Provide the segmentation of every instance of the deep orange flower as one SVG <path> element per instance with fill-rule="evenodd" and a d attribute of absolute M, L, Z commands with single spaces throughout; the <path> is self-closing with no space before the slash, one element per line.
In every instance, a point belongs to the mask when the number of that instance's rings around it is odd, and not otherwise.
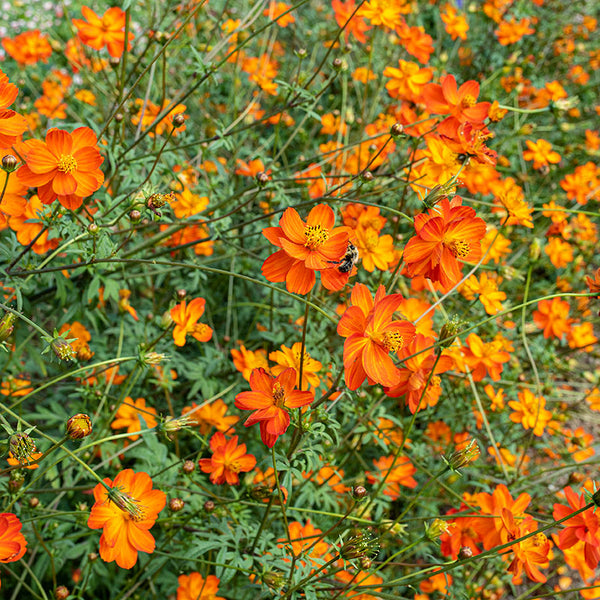
<path fill-rule="evenodd" d="M 175 193 L 176 201 L 170 204 L 171 207 L 174 212 L 176 217 L 181 219 L 195 215 L 203 211 L 208 206 L 209 202 L 208 197 L 194 194 L 186 187 L 179 193 Z"/>
<path fill-rule="evenodd" d="M 263 15 L 268 17 L 277 23 L 280 27 L 285 28 L 290 24 L 295 22 L 295 18 L 292 12 L 287 12 L 293 7 L 283 2 L 271 1 L 267 8 L 263 11 Z M 282 17 L 283 13 L 288 13 L 283 16 Z"/>
<path fill-rule="evenodd" d="M 459 38 L 464 41 L 467 39 L 467 32 L 469 29 L 468 23 L 464 14 L 459 14 L 456 8 L 453 7 L 451 3 L 446 3 L 443 7 L 443 12 L 439 13 L 444 24 L 446 32 L 450 35 L 453 40 Z"/>
<path fill-rule="evenodd" d="M 521 424 L 525 429 L 533 429 L 533 434 L 539 437 L 543 434 L 545 428 L 552 418 L 552 413 L 545 408 L 546 399 L 542 396 L 535 396 L 529 389 L 525 389 L 518 393 L 518 401 L 512 401 L 508 402 L 508 406 L 515 411 L 508 416 L 513 422 Z"/>
<path fill-rule="evenodd" d="M 201 434 L 206 435 L 213 426 L 219 431 L 224 433 L 231 429 L 239 420 L 238 415 L 233 415 L 225 416 L 228 408 L 223 399 L 218 399 L 213 402 L 199 406 L 193 401 L 191 406 L 187 406 L 182 409 L 182 415 L 187 415 L 191 420 L 191 424 L 198 426 Z"/>
<path fill-rule="evenodd" d="M 409 14 L 412 10 L 411 3 L 407 0 L 367 0 L 358 11 L 359 15 L 369 20 L 372 25 L 381 26 L 392 30 L 403 22 L 402 14 Z"/>
<path fill-rule="evenodd" d="M 30 187 L 37 187 L 40 200 L 45 204 L 49 204 L 57 198 L 65 208 L 74 210 L 80 207 L 84 198 L 90 196 L 99 189 L 105 178 L 99 167 L 104 160 L 99 151 L 95 133 L 88 127 L 79 127 L 71 133 L 60 129 L 49 129 L 45 142 L 38 140 L 29 140 L 24 145 L 24 153 L 26 164 L 20 167 L 16 174 L 23 183 Z"/>
<path fill-rule="evenodd" d="M 72 324 L 66 323 L 59 329 L 59 335 L 69 331 L 67 338 L 73 340 L 69 342 L 71 346 L 76 353 L 79 360 L 89 360 L 94 354 L 91 350 L 88 343 L 91 341 L 91 335 L 84 325 L 74 320 Z"/>
<path fill-rule="evenodd" d="M 192 572 L 188 575 L 180 575 L 178 578 L 179 585 L 177 589 L 177 600 L 226 600 L 224 597 L 216 596 L 220 580 L 215 575 L 208 575 L 205 580 L 199 572 Z"/>
<path fill-rule="evenodd" d="M 456 559 L 461 548 L 466 547 L 470 548 L 475 556 L 482 551 L 478 545 L 479 539 L 479 535 L 474 526 L 474 515 L 466 515 L 468 516 L 457 517 L 447 522 L 450 527 L 448 532 L 444 532 L 440 537 L 440 550 L 444 556 L 450 556 L 454 559 Z M 459 510 L 453 508 L 449 510 L 447 514 L 453 514 L 459 512 L 464 512 L 468 510 L 467 506 L 462 504 Z"/>
<path fill-rule="evenodd" d="M 399 294 L 386 295 L 385 288 L 380 285 L 374 299 L 364 284 L 356 284 L 352 290 L 350 307 L 344 312 L 337 326 L 337 333 L 345 338 L 343 359 L 346 385 L 355 391 L 367 377 L 370 384 L 378 383 L 390 387 L 397 385 L 400 380 L 400 372 L 389 355 L 392 352 L 398 352 L 411 341 L 415 334 L 415 326 L 406 321 L 393 320 L 393 315 L 403 301 L 403 297 Z"/>
<path fill-rule="evenodd" d="M 27 456 L 21 457 L 21 459 L 16 459 L 13 453 L 9 451 L 7 461 L 10 466 L 17 466 L 22 467 L 29 470 L 34 470 L 40 467 L 37 462 L 44 454 L 40 452 L 33 452 Z"/>
<path fill-rule="evenodd" d="M 304 567 L 308 562 L 313 566 L 318 566 L 324 561 L 330 558 L 328 554 L 329 544 L 322 539 L 316 542 L 317 538 L 322 537 L 322 530 L 314 526 L 308 518 L 305 525 L 298 521 L 290 522 L 288 526 L 289 535 L 291 542 L 291 549 L 288 544 L 282 544 L 287 541 L 283 539 L 279 539 L 279 547 L 287 546 L 289 553 L 301 558 L 300 562 Z"/>
<path fill-rule="evenodd" d="M 560 154 L 552 150 L 552 145 L 544 139 L 539 139 L 535 142 L 526 139 L 526 143 L 528 150 L 523 151 L 523 158 L 527 161 L 533 161 L 533 169 L 539 169 L 544 166 L 547 166 L 551 163 L 555 164 L 560 162 L 561 158 Z"/>
<path fill-rule="evenodd" d="M 287 368 L 291 367 L 295 369 L 297 374 L 296 387 L 299 383 L 300 361 L 302 346 L 301 342 L 295 342 L 291 348 L 282 345 L 280 350 L 269 353 L 269 360 L 276 362 L 270 370 L 273 375 L 277 376 Z M 307 390 L 311 386 L 315 388 L 319 386 L 320 379 L 317 374 L 322 368 L 322 364 L 318 361 L 310 357 L 309 353 L 305 350 L 302 357 L 302 384 L 299 389 Z"/>
<path fill-rule="evenodd" d="M 166 504 L 166 495 L 158 489 L 152 489 L 153 483 L 149 475 L 144 472 L 135 473 L 129 468 L 117 474 L 114 481 L 106 477 L 102 482 L 113 489 L 109 492 L 100 482 L 93 491 L 95 501 L 87 523 L 91 529 L 104 529 L 100 541 L 100 556 L 106 562 L 116 561 L 118 566 L 125 569 L 130 569 L 136 564 L 139 550 L 151 554 L 155 548 L 155 541 L 149 530 L 154 524 L 159 514 Z"/>
<path fill-rule="evenodd" d="M 351 33 L 360 43 L 365 44 L 367 41 L 365 34 L 370 28 L 361 16 L 354 14 L 357 6 L 354 0 L 347 0 L 343 2 L 340 0 L 332 0 L 331 5 L 335 15 L 335 19 L 339 27 L 345 27 L 344 31 L 346 43 Z"/>
<path fill-rule="evenodd" d="M 423 90 L 433 76 L 433 71 L 429 68 L 422 68 L 416 63 L 408 61 L 398 60 L 398 68 L 388 67 L 384 69 L 383 76 L 390 78 L 385 87 L 392 98 L 414 102 L 421 101 Z"/>
<path fill-rule="evenodd" d="M 502 509 L 508 509 L 516 519 L 524 516 L 525 511 L 531 500 L 531 496 L 526 493 L 522 493 L 514 501 L 507 487 L 503 484 L 499 484 L 492 494 L 482 492 L 475 494 L 472 498 L 473 502 L 478 505 L 482 516 L 477 516 L 473 518 L 472 526 L 480 535 L 485 549 L 487 550 L 502 543 L 502 537 L 501 532 L 505 527 L 502 518 Z"/>
<path fill-rule="evenodd" d="M 586 284 L 590 292 L 594 294 L 600 294 L 600 268 L 597 268 L 594 274 L 594 279 L 590 276 L 586 276 Z"/>
<path fill-rule="evenodd" d="M 212 436 L 210 442 L 210 448 L 212 455 L 210 459 L 200 459 L 198 463 L 201 469 L 205 473 L 210 473 L 210 479 L 213 484 L 220 484 L 237 485 L 239 481 L 238 473 L 251 471 L 256 464 L 256 458 L 252 455 L 246 453 L 246 444 L 238 444 L 238 435 L 227 440 L 223 433 L 219 431 Z"/>
<path fill-rule="evenodd" d="M 570 548 L 579 542 L 583 542 L 585 561 L 590 569 L 596 569 L 600 558 L 600 520 L 596 512 L 590 509 L 575 516 L 562 524 L 564 528 L 559 533 L 559 540 L 558 547 L 563 550 Z M 553 518 L 559 521 L 587 504 L 583 492 L 579 497 L 569 485 L 564 490 L 568 506 L 556 503 L 553 508 Z"/>
<path fill-rule="evenodd" d="M 185 300 L 171 309 L 170 314 L 175 324 L 173 335 L 175 345 L 180 346 L 184 346 L 186 342 L 186 337 L 189 333 L 197 340 L 201 342 L 205 342 L 211 339 L 213 332 L 212 328 L 205 324 L 197 322 L 204 313 L 206 302 L 204 298 L 195 298 L 187 305 Z"/>
<path fill-rule="evenodd" d="M 251 372 L 256 368 L 263 368 L 268 369 L 268 364 L 266 350 L 262 349 L 259 349 L 255 351 L 247 350 L 242 343 L 239 350 L 235 349 L 231 349 L 231 353 L 235 367 L 248 382 L 249 380 Z"/>
<path fill-rule="evenodd" d="M 568 302 L 556 297 L 550 300 L 543 300 L 539 301 L 537 310 L 533 311 L 533 318 L 536 325 L 543 330 L 543 334 L 545 338 L 554 337 L 561 339 L 570 329 L 570 322 L 568 315 L 570 308 Z"/>
<path fill-rule="evenodd" d="M 348 247 L 349 233 L 347 227 L 334 227 L 335 215 L 330 206 L 320 203 L 310 211 L 306 223 L 302 220 L 295 209 L 291 208 L 286 209 L 281 218 L 278 226 L 263 229 L 263 235 L 272 243 L 282 249 L 267 258 L 262 265 L 262 273 L 269 281 L 276 282 L 285 281 L 287 290 L 299 294 L 306 294 L 312 289 L 316 281 L 315 270 L 320 272 L 323 286 L 331 291 L 339 290 L 347 283 L 350 273 L 339 271 L 338 266 Z"/>
<path fill-rule="evenodd" d="M 509 45 L 518 42 L 525 35 L 530 35 L 536 32 L 530 25 L 532 20 L 523 17 L 519 22 L 513 16 L 511 19 L 507 21 L 504 20 L 500 21 L 498 29 L 494 31 L 495 34 L 498 40 L 501 45 Z"/>
<path fill-rule="evenodd" d="M 310 404 L 314 399 L 313 392 L 295 390 L 296 372 L 293 368 L 287 368 L 275 378 L 270 375 L 262 368 L 254 370 L 250 377 L 250 383 L 251 391 L 241 392 L 235 397 L 235 406 L 240 409 L 254 411 L 245 422 L 246 427 L 256 423 L 260 423 L 261 440 L 271 449 L 279 437 L 284 434 L 290 423 L 290 418 L 288 409 L 297 408 Z"/>
<path fill-rule="evenodd" d="M 21 532 L 22 524 L 16 515 L 9 513 L 0 513 L 0 563 L 10 563 L 21 559 L 26 552 L 27 542 L 25 538 Z"/>
<path fill-rule="evenodd" d="M 46 61 L 52 53 L 52 49 L 47 36 L 41 34 L 39 29 L 24 32 L 12 38 L 2 38 L 2 45 L 5 51 L 22 66 L 34 64 L 41 60 Z"/>
<path fill-rule="evenodd" d="M 131 433 L 128 439 L 135 440 L 139 438 L 139 433 L 134 433 L 146 428 L 152 428 L 157 425 L 156 412 L 154 408 L 147 406 L 144 398 L 139 398 L 134 401 L 131 397 L 126 397 L 123 402 L 119 407 L 115 416 L 115 420 L 111 424 L 111 429 L 120 429 L 127 428 L 128 433 Z"/>
<path fill-rule="evenodd" d="M 521 583 L 521 573 L 524 569 L 529 579 L 542 583 L 546 582 L 547 578 L 538 568 L 548 568 L 549 562 L 550 543 L 544 533 L 540 532 L 509 547 L 514 553 L 514 558 L 507 570 L 513 574 L 513 583 Z M 516 523 L 515 518 L 511 511 L 506 508 L 502 508 L 502 520 L 505 528 L 502 542 L 506 543 L 537 530 L 538 524 L 530 517 Z"/>
<path fill-rule="evenodd" d="M 82 15 L 85 19 L 72 19 L 73 25 L 78 29 L 78 36 L 82 43 L 96 50 L 100 50 L 106 47 L 110 55 L 115 58 L 120 58 L 124 51 L 126 15 L 124 11 L 118 7 L 111 7 L 100 17 L 91 9 L 86 6 L 82 6 Z M 134 35 L 130 31 L 129 36 L 129 42 L 133 39 Z M 128 44 L 128 50 L 132 45 Z"/>
<path fill-rule="evenodd" d="M 486 231 L 486 224 L 475 212 L 472 208 L 463 206 L 461 197 L 454 197 L 451 202 L 445 197 L 433 208 L 416 216 L 414 223 L 416 235 L 409 240 L 405 247 L 403 256 L 410 278 L 421 275 L 441 284 L 444 289 L 449 289 L 458 283 L 461 278 L 462 261 L 477 262 L 481 257 L 481 241 Z"/>
<path fill-rule="evenodd" d="M 423 64 L 428 62 L 432 53 L 434 52 L 433 39 L 429 34 L 425 33 L 425 29 L 421 26 L 409 26 L 403 21 L 395 30 L 401 45 L 405 50 Z"/>
<path fill-rule="evenodd" d="M 8 148 L 14 144 L 22 133 L 27 129 L 27 121 L 23 116 L 8 108 L 16 99 L 19 90 L 15 85 L 9 82 L 9 77 L 0 70 L 0 148 Z"/>
<path fill-rule="evenodd" d="M 411 413 L 436 405 L 441 393 L 440 378 L 436 375 L 453 368 L 453 360 L 448 356 L 441 356 L 436 365 L 436 355 L 433 348 L 424 350 L 434 344 L 434 338 L 429 338 L 417 333 L 412 341 L 399 351 L 397 355 L 401 362 L 400 367 L 400 380 L 395 386 L 383 389 L 387 395 L 393 397 L 404 397 Z M 435 363 L 435 371 L 431 373 Z"/>
<path fill-rule="evenodd" d="M 374 484 L 385 478 L 385 481 L 383 493 L 393 500 L 400 498 L 400 486 L 411 488 L 417 487 L 417 482 L 413 476 L 416 471 L 416 469 L 407 456 L 401 456 L 394 462 L 394 456 L 383 456 L 378 460 L 373 460 L 373 463 L 379 472 L 375 473 L 367 472 L 367 479 L 369 483 Z"/>
<path fill-rule="evenodd" d="M 463 349 L 465 360 L 469 367 L 474 381 L 481 381 L 488 374 L 493 381 L 499 381 L 503 368 L 503 363 L 510 361 L 510 354 L 505 351 L 502 341 L 495 339 L 490 342 L 486 343 L 475 333 L 470 333 L 466 340 L 467 347 Z"/>
<path fill-rule="evenodd" d="M 27 202 L 21 215 L 9 217 L 9 225 L 12 230 L 16 232 L 16 237 L 20 244 L 26 246 L 33 242 L 32 250 L 35 254 L 45 254 L 48 250 L 57 248 L 61 238 L 49 238 L 49 230 L 45 229 L 40 218 L 45 213 L 49 211 L 41 202 L 38 196 L 34 194 Z"/>
<path fill-rule="evenodd" d="M 498 285 L 502 282 L 502 278 L 492 275 L 488 275 L 486 271 L 482 271 L 479 278 L 474 274 L 469 277 L 461 286 L 459 291 L 467 300 L 472 301 L 478 298 L 482 304 L 487 314 L 494 315 L 503 309 L 501 302 L 506 299 L 506 293 L 499 290 Z"/>
<path fill-rule="evenodd" d="M 490 102 L 477 102 L 480 89 L 479 83 L 473 80 L 469 80 L 457 88 L 457 83 L 453 75 L 447 75 L 441 79 L 441 85 L 432 83 L 427 85 L 423 90 L 422 99 L 430 112 L 449 116 L 461 123 L 469 122 L 474 125 L 482 125 L 488 114 Z"/>
<path fill-rule="evenodd" d="M 160 106 L 149 101 L 137 98 L 134 104 L 138 107 L 138 111 L 132 118 L 132 124 L 137 126 L 141 123 L 142 130 L 146 131 L 150 126 L 153 130 L 148 133 L 149 137 L 153 138 L 157 135 L 161 135 L 166 132 L 175 137 L 186 129 L 186 125 L 175 127 L 173 124 L 173 117 L 178 114 L 187 119 L 189 115 L 183 114 L 187 107 L 182 104 L 173 105 L 171 101 L 166 98 Z M 169 106 L 169 112 L 157 121 L 158 116 Z"/>

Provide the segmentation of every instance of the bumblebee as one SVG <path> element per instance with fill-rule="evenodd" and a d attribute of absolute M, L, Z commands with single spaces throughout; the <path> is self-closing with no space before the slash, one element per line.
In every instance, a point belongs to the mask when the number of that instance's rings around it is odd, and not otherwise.
<path fill-rule="evenodd" d="M 341 260 L 337 262 L 338 266 L 337 268 L 340 273 L 349 273 L 359 260 L 359 254 L 358 250 L 355 245 L 348 241 L 348 245 L 345 253 Z"/>

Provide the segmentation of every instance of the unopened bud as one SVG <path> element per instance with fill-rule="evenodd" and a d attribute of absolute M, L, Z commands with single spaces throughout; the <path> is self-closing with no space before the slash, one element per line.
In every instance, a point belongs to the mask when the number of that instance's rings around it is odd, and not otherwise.
<path fill-rule="evenodd" d="M 257 184 L 261 187 L 265 186 L 268 182 L 269 180 L 269 176 L 267 173 L 261 171 L 261 172 L 257 173 L 256 178 Z"/>
<path fill-rule="evenodd" d="M 184 125 L 185 123 L 186 117 L 183 113 L 179 113 L 175 115 L 174 114 L 172 121 L 173 125 L 178 128 Z"/>
<path fill-rule="evenodd" d="M 205 512 L 210 513 L 212 513 L 215 509 L 215 503 L 211 500 L 207 500 L 204 504 L 204 508 Z"/>
<path fill-rule="evenodd" d="M 188 460 L 186 460 L 183 464 L 181 468 L 184 474 L 188 475 L 194 472 L 195 470 L 195 465 L 194 461 Z"/>
<path fill-rule="evenodd" d="M 80 414 L 73 415 L 67 422 L 66 427 L 66 433 L 71 440 L 81 439 L 91 434 L 92 430 L 92 425 L 90 417 L 86 414 Z"/>
<path fill-rule="evenodd" d="M 6 341 L 12 333 L 14 329 L 14 323 L 16 320 L 16 316 L 12 313 L 5 313 L 0 320 L 0 342 Z"/>
<path fill-rule="evenodd" d="M 538 260 L 541 254 L 541 246 L 540 241 L 535 237 L 530 244 L 529 249 L 529 257 L 532 262 L 534 262 Z"/>
<path fill-rule="evenodd" d="M 352 488 L 352 498 L 356 500 L 360 500 L 364 499 L 367 495 L 367 491 L 365 487 L 360 485 L 359 485 Z"/>
<path fill-rule="evenodd" d="M 457 555 L 458 560 L 464 560 L 472 557 L 473 555 L 473 551 L 470 547 L 466 546 L 462 546 L 464 547 L 461 547 Z"/>
<path fill-rule="evenodd" d="M 98 558 L 98 554 L 95 552 L 91 552 L 87 555 L 88 561 L 93 562 L 95 562 Z"/>
<path fill-rule="evenodd" d="M 95 234 L 98 232 L 99 228 L 97 224 L 96 223 L 92 223 L 88 225 L 87 229 L 90 234 Z"/>
<path fill-rule="evenodd" d="M 38 498 L 34 496 L 29 498 L 29 507 L 33 509 L 39 506 L 40 502 Z"/>
<path fill-rule="evenodd" d="M 141 216 L 142 216 L 140 211 L 136 209 L 134 209 L 129 212 L 128 216 L 131 221 L 136 222 L 140 220 Z"/>
<path fill-rule="evenodd" d="M 122 113 L 116 113 L 113 118 L 118 123 L 119 123 L 123 120 L 124 116 Z"/>
<path fill-rule="evenodd" d="M 56 600 L 65 600 L 69 597 L 70 593 L 70 592 L 66 586 L 61 585 L 55 589 L 54 596 Z"/>
<path fill-rule="evenodd" d="M 369 171 L 365 171 L 365 172 L 361 174 L 361 177 L 362 181 L 367 183 L 373 181 L 374 177 L 372 173 Z"/>
<path fill-rule="evenodd" d="M 344 70 L 345 64 L 343 60 L 339 58 L 335 58 L 332 62 L 332 65 L 335 70 L 338 71 Z"/>
<path fill-rule="evenodd" d="M 177 298 L 180 300 L 184 300 L 185 299 L 187 295 L 187 291 L 185 289 L 181 288 L 176 291 Z"/>
<path fill-rule="evenodd" d="M 182 510 L 185 506 L 185 503 L 182 499 L 178 498 L 174 498 L 170 500 L 169 505 L 169 510 L 173 512 L 178 512 Z"/>
<path fill-rule="evenodd" d="M 451 320 L 447 321 L 442 327 L 440 334 L 440 348 L 447 348 L 451 346 L 460 331 L 462 323 L 458 317 L 454 316 Z"/>
<path fill-rule="evenodd" d="M 301 48 L 294 51 L 295 55 L 299 58 L 302 59 L 306 58 L 307 54 L 307 50 L 305 48 Z"/>
<path fill-rule="evenodd" d="M 6 154 L 2 159 L 2 169 L 7 173 L 11 173 L 15 171 L 19 162 L 15 156 L 11 154 Z"/>
<path fill-rule="evenodd" d="M 392 125 L 390 131 L 390 135 L 393 137 L 397 137 L 403 134 L 404 133 L 404 129 L 403 125 L 397 122 Z"/>

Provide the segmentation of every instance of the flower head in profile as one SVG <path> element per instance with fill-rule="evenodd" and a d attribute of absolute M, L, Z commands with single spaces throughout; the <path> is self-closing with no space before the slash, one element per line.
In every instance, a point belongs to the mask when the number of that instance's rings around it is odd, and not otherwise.
<path fill-rule="evenodd" d="M 16 173 L 20 181 L 30 187 L 37 187 L 40 200 L 45 204 L 49 204 L 58 198 L 61 205 L 68 209 L 75 210 L 81 206 L 83 199 L 90 196 L 99 189 L 105 178 L 99 167 L 104 160 L 99 151 L 95 133 L 88 127 L 79 127 L 71 133 L 64 130 L 53 128 L 48 131 L 45 141 L 31 140 L 24 143 L 21 150 L 26 162 Z"/>
<path fill-rule="evenodd" d="M 276 377 L 270 375 L 262 368 L 254 370 L 250 377 L 250 383 L 251 391 L 241 392 L 235 397 L 235 406 L 240 409 L 254 411 L 245 422 L 246 427 L 259 422 L 262 442 L 271 449 L 279 437 L 285 433 L 290 423 L 289 409 L 302 407 L 311 403 L 314 399 L 313 392 L 294 390 L 297 376 L 294 368 L 287 368 Z"/>
<path fill-rule="evenodd" d="M 400 383 L 400 372 L 390 356 L 390 352 L 398 352 L 411 341 L 415 334 L 415 326 L 405 320 L 393 320 L 393 313 L 398 310 L 404 299 L 400 294 L 386 295 L 385 288 L 381 285 L 373 298 L 366 286 L 359 283 L 354 286 L 351 296 L 351 305 L 343 314 L 338 324 L 337 333 L 345 338 L 343 355 L 346 385 L 353 390 L 357 389 L 367 377 L 370 384 L 377 383 L 391 387 Z"/>
<path fill-rule="evenodd" d="M 220 581 L 215 575 L 208 575 L 205 579 L 199 572 L 192 572 L 188 575 L 180 575 L 178 578 L 179 585 L 177 589 L 177 600 L 227 600 L 224 598 L 216 595 Z"/>
<path fill-rule="evenodd" d="M 120 7 L 111 7 L 100 17 L 90 8 L 86 6 L 82 6 L 82 15 L 85 19 L 72 19 L 73 24 L 77 30 L 78 37 L 82 43 L 96 50 L 100 50 L 106 47 L 110 55 L 115 58 L 120 58 L 124 51 L 125 37 L 126 14 Z M 133 34 L 129 32 L 129 40 L 133 39 Z"/>
<path fill-rule="evenodd" d="M 252 455 L 246 453 L 246 444 L 238 444 L 238 435 L 227 440 L 223 433 L 217 431 L 212 437 L 210 441 L 210 447 L 212 454 L 211 459 L 199 459 L 199 466 L 204 473 L 210 473 L 210 479 L 213 484 L 220 484 L 237 485 L 239 482 L 239 473 L 251 471 L 256 464 L 256 458 Z"/>
<path fill-rule="evenodd" d="M 211 339 L 213 331 L 211 327 L 203 323 L 197 323 L 204 312 L 206 302 L 204 298 L 195 298 L 187 305 L 185 300 L 171 309 L 170 314 L 175 324 L 173 335 L 175 345 L 180 346 L 184 346 L 186 342 L 186 336 L 189 334 L 197 340 L 201 342 L 205 342 Z"/>
<path fill-rule="evenodd" d="M 93 492 L 95 501 L 87 523 L 91 529 L 104 529 L 100 541 L 100 556 L 106 562 L 116 561 L 118 566 L 125 569 L 130 569 L 136 564 L 139 551 L 153 553 L 155 546 L 155 540 L 149 531 L 166 503 L 166 495 L 161 491 L 153 488 L 153 481 L 146 472 L 135 473 L 129 468 L 117 474 L 114 481 L 106 477 L 103 481 L 111 490 L 100 483 L 95 487 Z"/>
<path fill-rule="evenodd" d="M 339 290 L 347 283 L 350 273 L 341 271 L 337 268 L 348 248 L 349 230 L 345 227 L 334 227 L 335 214 L 329 205 L 321 204 L 312 208 L 305 223 L 294 208 L 288 208 L 284 212 L 277 227 L 264 228 L 263 234 L 270 242 L 281 249 L 270 256 L 263 262 L 262 273 L 270 282 L 286 282 L 287 291 L 305 295 L 312 289 L 316 281 L 315 271 L 320 272 L 323 286 L 332 291 Z"/>
<path fill-rule="evenodd" d="M 231 429 L 240 418 L 236 415 L 226 415 L 228 408 L 223 399 L 217 399 L 213 402 L 209 402 L 198 405 L 193 401 L 191 406 L 187 406 L 182 409 L 182 416 L 187 416 L 190 420 L 191 425 L 198 426 L 201 434 L 206 435 L 213 426 L 219 431 L 224 433 Z"/>
<path fill-rule="evenodd" d="M 8 108 L 16 99 L 18 92 L 18 88 L 13 84 L 9 82 L 8 76 L 0 70 L 0 147 L 7 148 L 14 144 L 19 136 L 27 129 L 27 121 L 23 116 Z"/>
<path fill-rule="evenodd" d="M 481 241 L 486 232 L 486 225 L 484 220 L 476 216 L 475 210 L 462 205 L 462 198 L 454 197 L 451 202 L 445 197 L 428 212 L 417 215 L 414 222 L 415 234 L 406 244 L 403 257 L 410 277 L 424 276 L 435 282 L 439 282 L 445 290 L 450 289 L 461 280 L 462 261 L 476 263 L 481 257 Z"/>

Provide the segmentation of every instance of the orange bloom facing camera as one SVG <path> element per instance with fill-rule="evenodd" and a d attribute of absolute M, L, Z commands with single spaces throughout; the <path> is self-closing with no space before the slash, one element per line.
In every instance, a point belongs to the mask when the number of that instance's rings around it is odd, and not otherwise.
<path fill-rule="evenodd" d="M 166 504 L 166 496 L 161 490 L 153 489 L 153 482 L 149 475 L 143 472 L 135 473 L 130 468 L 120 472 L 113 481 L 106 477 L 103 482 L 112 488 L 110 492 L 100 482 L 93 490 L 95 501 L 87 524 L 92 529 L 104 528 L 100 541 L 100 556 L 106 562 L 116 561 L 118 566 L 125 569 L 130 569 L 136 564 L 139 550 L 151 554 L 155 548 L 155 541 L 149 530 L 154 524 L 159 514 Z"/>
<path fill-rule="evenodd" d="M 120 58 L 123 53 L 125 41 L 125 35 L 124 30 L 126 22 L 126 15 L 124 11 L 118 7 L 114 7 L 110 8 L 100 17 L 91 9 L 84 5 L 81 10 L 84 19 L 72 19 L 73 25 L 78 29 L 78 36 L 82 43 L 96 50 L 100 50 L 106 46 L 110 55 L 115 58 Z M 129 40 L 133 39 L 134 35 L 129 33 Z"/>
<path fill-rule="evenodd" d="M 20 181 L 30 187 L 37 187 L 40 200 L 45 204 L 51 204 L 56 198 L 67 209 L 75 210 L 81 206 L 84 198 L 90 196 L 101 187 L 105 177 L 99 167 L 104 159 L 100 154 L 95 133 L 89 127 L 79 127 L 71 133 L 64 130 L 53 128 L 48 131 L 45 142 L 38 140 L 30 140 L 24 143 L 23 148 L 26 163 L 18 170 L 17 175 Z"/>

